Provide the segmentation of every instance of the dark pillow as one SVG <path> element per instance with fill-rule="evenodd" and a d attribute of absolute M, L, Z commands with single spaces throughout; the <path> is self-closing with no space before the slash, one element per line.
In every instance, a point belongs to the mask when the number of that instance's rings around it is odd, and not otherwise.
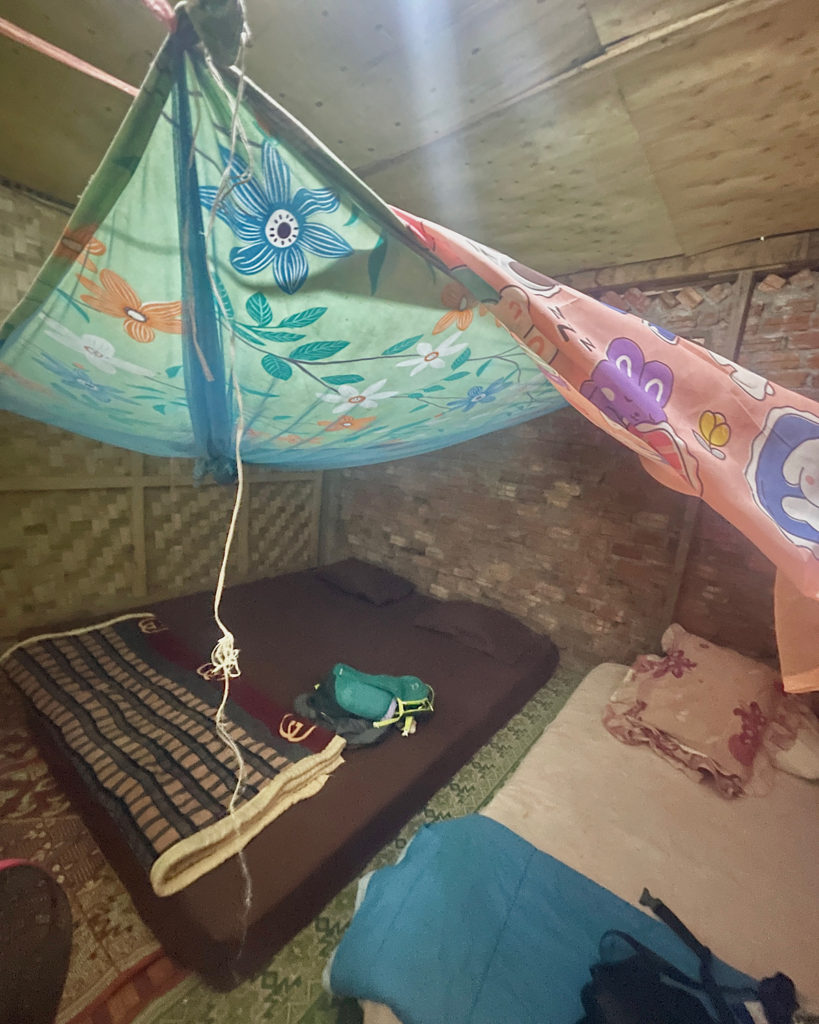
<path fill-rule="evenodd" d="M 540 638 L 521 622 L 505 612 L 469 601 L 447 601 L 434 604 L 420 612 L 414 621 L 416 626 L 450 636 L 462 643 L 507 664 L 514 664 L 535 647 Z"/>
<path fill-rule="evenodd" d="M 318 577 L 334 587 L 346 593 L 360 597 L 375 605 L 383 605 L 397 601 L 411 594 L 415 588 L 412 582 L 387 570 L 355 558 L 348 559 L 320 568 L 317 573 Z"/>

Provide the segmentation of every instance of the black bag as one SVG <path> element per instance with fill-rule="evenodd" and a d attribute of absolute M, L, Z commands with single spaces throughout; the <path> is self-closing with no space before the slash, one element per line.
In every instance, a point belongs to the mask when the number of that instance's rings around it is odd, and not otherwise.
<path fill-rule="evenodd" d="M 712 954 L 663 903 L 644 890 L 640 902 L 650 908 L 698 957 L 700 964 L 699 980 L 690 978 L 667 961 L 624 932 L 608 931 L 601 941 L 601 962 L 590 967 L 592 979 L 581 991 L 581 1001 L 586 1015 L 578 1024 L 719 1024 L 737 1024 L 738 1019 L 728 1002 L 740 1005 L 747 1000 L 760 1001 L 770 1024 L 790 1024 L 797 1005 L 793 983 L 782 973 L 765 980 L 751 990 L 722 989 L 714 979 L 711 966 Z M 623 959 L 609 959 L 603 950 L 617 938 L 633 951 Z M 717 1016 L 711 1016 L 696 992 L 706 993 Z"/>

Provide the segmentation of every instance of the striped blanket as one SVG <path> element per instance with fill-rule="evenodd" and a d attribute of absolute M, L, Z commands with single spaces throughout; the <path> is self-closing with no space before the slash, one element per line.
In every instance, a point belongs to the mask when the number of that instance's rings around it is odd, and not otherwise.
<path fill-rule="evenodd" d="M 45 720 L 50 732 L 68 753 L 90 792 L 117 822 L 159 896 L 174 894 L 231 856 L 287 808 L 319 791 L 332 771 L 342 762 L 343 739 L 297 718 L 244 685 L 226 708 L 227 728 L 246 762 L 243 785 L 232 815 L 227 812 L 236 781 L 236 759 L 214 730 L 214 716 L 221 699 L 221 686 L 209 665 L 200 665 L 151 613 L 141 613 L 85 630 L 39 637 L 14 646 L 0 660 L 0 666 Z"/>

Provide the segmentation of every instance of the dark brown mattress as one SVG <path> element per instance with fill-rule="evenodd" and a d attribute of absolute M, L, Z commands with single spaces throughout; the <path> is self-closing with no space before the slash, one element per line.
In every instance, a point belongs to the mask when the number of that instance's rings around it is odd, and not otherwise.
<path fill-rule="evenodd" d="M 254 887 L 247 937 L 242 945 L 241 878 L 235 856 L 173 897 L 157 897 L 111 819 L 89 798 L 68 759 L 35 720 L 34 725 L 45 754 L 134 899 L 136 905 L 168 953 L 217 988 L 228 989 L 256 971 L 315 916 L 430 797 L 551 677 L 559 659 L 553 643 L 543 636 L 513 667 L 444 635 L 414 626 L 415 615 L 439 602 L 417 593 L 381 608 L 340 591 L 309 570 L 231 588 L 225 594 L 221 616 L 236 635 L 244 679 L 288 707 L 297 694 L 308 691 L 339 660 L 367 672 L 417 675 L 436 690 L 435 713 L 408 739 L 397 732 L 378 746 L 345 751 L 345 763 L 334 773 L 320 793 L 288 810 L 247 845 L 245 852 Z M 152 604 L 160 619 L 206 661 L 216 636 L 209 593 Z"/>

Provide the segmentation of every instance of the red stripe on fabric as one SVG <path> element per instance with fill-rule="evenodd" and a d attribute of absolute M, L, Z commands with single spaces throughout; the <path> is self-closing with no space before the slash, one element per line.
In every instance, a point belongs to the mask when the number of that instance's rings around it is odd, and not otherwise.
<path fill-rule="evenodd" d="M 293 712 L 267 697 L 243 677 L 231 680 L 230 697 L 245 711 L 268 728 L 274 736 L 279 736 L 291 742 L 295 742 L 314 753 L 322 752 L 334 737 L 335 733 L 297 716 Z M 165 659 L 181 667 L 197 673 L 203 678 L 207 678 L 215 687 L 221 687 L 221 679 L 211 679 L 198 671 L 204 667 L 201 656 L 197 656 L 177 637 L 165 628 L 157 632 L 146 634 L 146 641 Z"/>

